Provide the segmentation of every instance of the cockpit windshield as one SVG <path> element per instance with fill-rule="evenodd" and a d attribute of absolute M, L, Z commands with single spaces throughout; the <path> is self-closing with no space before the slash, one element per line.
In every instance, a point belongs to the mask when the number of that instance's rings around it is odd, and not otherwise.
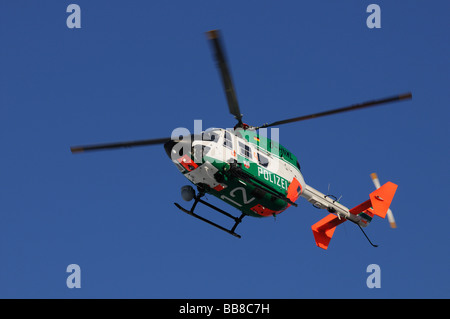
<path fill-rule="evenodd" d="M 203 132 L 202 139 L 204 141 L 208 141 L 217 142 L 219 139 L 219 135 L 217 131 L 210 130 L 206 130 L 208 131 Z"/>

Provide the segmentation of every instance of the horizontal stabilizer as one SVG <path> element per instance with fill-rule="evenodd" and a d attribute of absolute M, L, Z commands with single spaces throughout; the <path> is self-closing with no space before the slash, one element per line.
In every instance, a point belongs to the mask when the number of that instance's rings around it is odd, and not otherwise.
<path fill-rule="evenodd" d="M 320 248 L 327 249 L 336 227 L 337 226 L 345 221 L 347 219 L 343 218 L 339 219 L 336 215 L 330 214 L 319 221 L 312 226 L 314 236 L 316 243 Z"/>

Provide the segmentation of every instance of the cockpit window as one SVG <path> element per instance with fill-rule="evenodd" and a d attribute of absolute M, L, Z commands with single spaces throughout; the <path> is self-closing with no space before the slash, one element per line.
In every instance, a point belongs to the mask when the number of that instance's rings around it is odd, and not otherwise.
<path fill-rule="evenodd" d="M 301 168 L 299 163 L 297 159 L 296 165 L 301 172 Z"/>

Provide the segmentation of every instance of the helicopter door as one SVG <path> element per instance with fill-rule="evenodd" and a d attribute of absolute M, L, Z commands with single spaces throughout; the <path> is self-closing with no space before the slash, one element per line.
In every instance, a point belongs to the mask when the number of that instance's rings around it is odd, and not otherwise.
<path fill-rule="evenodd" d="M 225 148 L 225 153 L 223 157 L 224 161 L 230 162 L 230 159 L 235 159 L 237 158 L 236 153 L 236 151 L 233 146 L 232 134 L 227 131 L 225 131 L 224 136 L 224 142 L 223 144 Z"/>

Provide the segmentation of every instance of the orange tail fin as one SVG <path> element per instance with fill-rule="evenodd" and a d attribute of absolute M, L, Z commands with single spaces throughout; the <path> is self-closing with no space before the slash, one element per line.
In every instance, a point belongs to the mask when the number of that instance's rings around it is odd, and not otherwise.
<path fill-rule="evenodd" d="M 387 212 L 392 201 L 398 186 L 392 182 L 388 182 L 370 194 L 370 200 L 372 204 L 373 212 L 376 215 L 382 218 L 385 218 Z"/>

